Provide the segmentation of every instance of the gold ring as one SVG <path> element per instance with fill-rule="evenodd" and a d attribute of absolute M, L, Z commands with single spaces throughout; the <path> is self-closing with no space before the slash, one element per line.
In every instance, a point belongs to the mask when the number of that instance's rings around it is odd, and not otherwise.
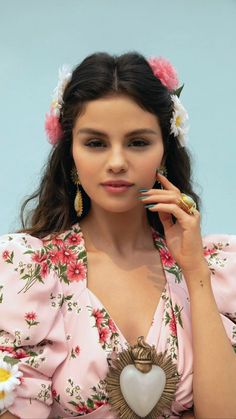
<path fill-rule="evenodd" d="M 181 197 L 178 202 L 178 206 L 182 209 L 187 213 L 191 215 L 194 215 L 197 208 L 195 201 L 189 196 L 183 193 L 181 193 Z"/>

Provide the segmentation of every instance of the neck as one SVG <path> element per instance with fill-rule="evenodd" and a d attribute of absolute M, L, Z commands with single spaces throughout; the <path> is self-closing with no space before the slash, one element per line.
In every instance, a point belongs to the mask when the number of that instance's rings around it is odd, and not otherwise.
<path fill-rule="evenodd" d="M 153 250 L 154 248 L 153 240 L 151 231 L 151 227 L 148 221 L 147 216 L 145 211 L 131 211 L 124 213 L 113 213 L 105 211 L 103 209 L 91 207 L 89 213 L 80 223 L 81 227 L 86 243 L 86 247 L 92 251 L 99 251 L 108 250 L 121 256 L 127 256 L 136 251 Z"/>

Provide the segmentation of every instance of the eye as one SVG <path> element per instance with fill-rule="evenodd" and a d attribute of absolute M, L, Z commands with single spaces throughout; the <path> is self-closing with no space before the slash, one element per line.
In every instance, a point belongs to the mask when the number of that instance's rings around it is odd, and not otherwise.
<path fill-rule="evenodd" d="M 132 144 L 136 147 L 144 147 L 149 145 L 150 143 L 144 140 L 134 139 L 136 140 L 132 140 L 131 142 L 131 146 Z"/>
<path fill-rule="evenodd" d="M 147 140 L 137 139 L 133 139 L 135 140 L 131 140 L 129 145 L 127 146 L 130 147 L 136 147 L 140 148 L 141 147 L 145 147 L 151 144 Z M 91 148 L 102 148 L 106 147 L 106 144 L 101 140 L 90 140 L 89 142 L 85 144 L 87 146 Z"/>
<path fill-rule="evenodd" d="M 90 141 L 85 145 L 92 148 L 98 147 L 99 144 L 101 144 L 105 145 L 101 142 L 103 141 L 97 140 L 94 140 Z"/>

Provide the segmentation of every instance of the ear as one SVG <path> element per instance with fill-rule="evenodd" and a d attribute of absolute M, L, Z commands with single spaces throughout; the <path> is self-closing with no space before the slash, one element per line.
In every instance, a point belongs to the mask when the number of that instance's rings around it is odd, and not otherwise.
<path fill-rule="evenodd" d="M 167 152 L 165 149 L 164 151 L 161 162 L 161 167 L 164 167 L 166 164 L 167 156 Z"/>

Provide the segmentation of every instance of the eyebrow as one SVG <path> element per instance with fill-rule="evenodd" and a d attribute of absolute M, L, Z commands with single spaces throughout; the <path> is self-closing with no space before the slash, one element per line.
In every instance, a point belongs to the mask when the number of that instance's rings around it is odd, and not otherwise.
<path fill-rule="evenodd" d="M 77 131 L 77 135 L 80 134 L 90 134 L 95 135 L 108 137 L 107 133 L 105 132 L 89 128 L 82 128 Z M 158 132 L 155 131 L 151 129 L 143 128 L 141 129 L 139 129 L 131 131 L 125 135 L 125 137 L 129 137 L 133 135 L 146 134 L 158 135 Z"/>

